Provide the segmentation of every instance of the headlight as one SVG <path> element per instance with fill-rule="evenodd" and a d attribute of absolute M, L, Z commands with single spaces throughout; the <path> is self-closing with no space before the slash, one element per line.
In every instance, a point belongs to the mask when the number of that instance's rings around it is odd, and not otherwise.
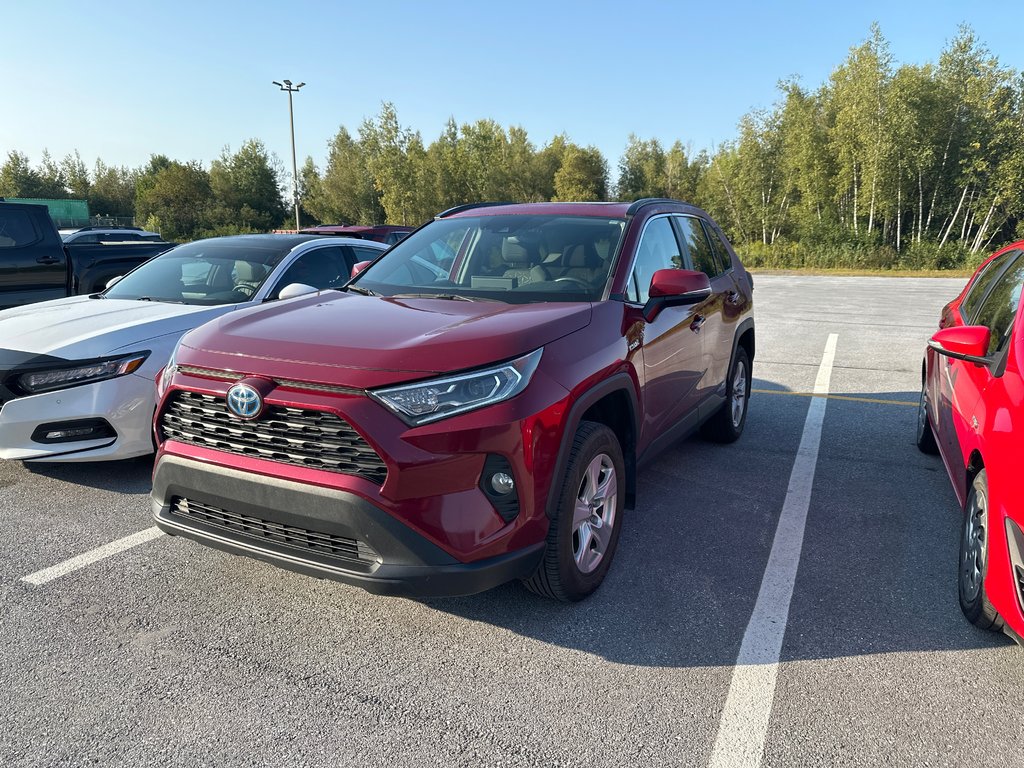
<path fill-rule="evenodd" d="M 174 375 L 177 370 L 176 359 L 177 352 L 180 345 L 180 340 L 175 346 L 167 363 L 160 372 L 156 384 L 156 397 L 158 401 L 161 399 L 169 386 Z"/>
<path fill-rule="evenodd" d="M 541 358 L 542 348 L 502 365 L 414 384 L 376 390 L 368 393 L 413 427 L 504 401 L 522 392 L 529 383 Z"/>
<path fill-rule="evenodd" d="M 151 353 L 146 351 L 110 359 L 93 361 L 71 367 L 46 369 L 20 375 L 16 381 L 22 389 L 32 394 L 76 386 L 114 378 L 132 373 L 140 367 Z"/>

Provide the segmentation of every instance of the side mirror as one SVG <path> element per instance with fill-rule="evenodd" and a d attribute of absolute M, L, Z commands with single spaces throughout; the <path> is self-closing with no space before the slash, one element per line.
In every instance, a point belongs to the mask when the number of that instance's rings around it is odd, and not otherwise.
<path fill-rule="evenodd" d="M 967 361 L 979 365 L 987 365 L 992 361 L 987 357 L 991 336 L 991 330 L 985 326 L 963 326 L 943 329 L 935 333 L 928 342 L 929 348 L 944 356 Z"/>
<path fill-rule="evenodd" d="M 711 296 L 710 280 L 706 274 L 698 271 L 679 269 L 664 269 L 654 272 L 648 292 L 649 299 L 644 308 L 645 319 L 649 322 L 666 306 L 686 305 L 699 303 Z"/>
<path fill-rule="evenodd" d="M 352 268 L 350 277 L 354 278 L 356 276 L 370 265 L 372 261 L 367 260 L 356 263 Z"/>
<path fill-rule="evenodd" d="M 119 282 L 123 278 L 123 274 L 112 278 L 106 283 L 105 288 L 109 289 Z"/>
<path fill-rule="evenodd" d="M 278 298 L 283 300 L 319 292 L 320 289 L 306 284 L 298 283 L 292 283 L 283 288 L 278 294 Z"/>

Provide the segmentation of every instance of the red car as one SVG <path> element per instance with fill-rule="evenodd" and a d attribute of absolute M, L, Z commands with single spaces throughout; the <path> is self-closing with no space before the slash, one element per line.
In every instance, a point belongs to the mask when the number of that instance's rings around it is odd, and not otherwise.
<path fill-rule="evenodd" d="M 390 225 L 363 226 L 358 225 L 320 225 L 299 230 L 302 234 L 337 235 L 372 240 L 386 244 L 391 245 L 401 240 L 413 231 L 413 227 Z"/>
<path fill-rule="evenodd" d="M 917 445 L 924 453 L 940 453 L 964 512 L 959 557 L 958 588 L 960 605 L 967 619 L 981 628 L 1004 631 L 1019 642 L 1024 634 L 1024 477 L 1021 473 L 1021 431 L 1024 427 L 1024 327 L 1017 319 L 1024 279 L 1024 240 L 1002 249 L 981 265 L 961 294 L 943 309 L 939 330 L 929 342 L 922 375 L 923 381 L 917 429 Z"/>
<path fill-rule="evenodd" d="M 637 467 L 697 427 L 721 443 L 736 440 L 744 429 L 755 348 L 751 278 L 707 213 L 678 201 L 649 199 L 632 203 L 567 203 L 464 206 L 444 213 L 387 251 L 342 289 L 231 315 L 187 334 L 160 379 L 155 427 L 159 446 L 152 496 L 156 524 L 164 531 L 319 577 L 338 579 L 380 594 L 467 595 L 519 577 L 538 594 L 578 601 L 598 587 L 612 562 L 624 515 L 637 493 Z"/>

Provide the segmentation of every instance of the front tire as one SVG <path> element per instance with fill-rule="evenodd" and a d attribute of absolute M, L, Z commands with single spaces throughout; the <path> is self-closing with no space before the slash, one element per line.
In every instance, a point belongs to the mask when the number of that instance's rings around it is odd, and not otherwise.
<path fill-rule="evenodd" d="M 527 588 L 538 594 L 566 602 L 581 600 L 596 590 L 609 570 L 621 530 L 621 517 L 625 501 L 625 471 L 621 446 L 614 432 L 604 424 L 582 421 L 574 438 L 554 517 L 550 522 L 545 555 L 534 574 L 524 581 Z"/>
<path fill-rule="evenodd" d="M 959 553 L 958 582 L 959 604 L 966 618 L 973 624 L 982 629 L 995 631 L 1001 629 L 1002 621 L 988 599 L 985 586 L 989 553 L 989 505 L 986 470 L 982 469 L 975 477 L 965 506 Z"/>
<path fill-rule="evenodd" d="M 733 443 L 742 435 L 747 415 L 752 374 L 749 356 L 745 348 L 739 345 L 735 352 L 726 383 L 726 401 L 722 406 L 702 427 L 702 434 L 706 439 L 720 443 Z"/>

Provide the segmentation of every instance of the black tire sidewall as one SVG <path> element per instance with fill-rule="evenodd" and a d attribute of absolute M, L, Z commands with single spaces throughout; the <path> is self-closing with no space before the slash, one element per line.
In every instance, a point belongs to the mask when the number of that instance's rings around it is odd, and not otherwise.
<path fill-rule="evenodd" d="M 957 588 L 960 607 L 965 616 L 972 624 L 987 629 L 992 628 L 997 621 L 998 617 L 988 600 L 985 587 L 990 555 L 990 501 L 987 483 L 987 473 L 983 468 L 974 479 L 965 505 L 964 518 L 961 523 L 960 545 L 958 549 L 957 572 Z M 967 542 L 967 534 L 969 526 L 969 520 L 976 496 L 980 494 L 984 496 L 985 504 L 982 518 L 985 532 L 984 541 L 985 549 L 984 564 L 981 576 L 981 585 L 975 598 L 969 601 L 965 596 L 962 569 Z"/>
<path fill-rule="evenodd" d="M 603 424 L 584 422 L 577 432 L 588 431 L 579 450 L 571 454 L 559 498 L 556 536 L 553 543 L 556 548 L 557 565 L 561 584 L 569 600 L 578 600 L 592 593 L 604 580 L 613 560 L 622 526 L 625 497 L 625 478 L 624 461 L 620 444 L 613 431 Z M 616 473 L 617 489 L 615 520 L 608 549 L 598 567 L 589 574 L 582 573 L 576 565 L 572 550 L 573 528 L 573 514 L 578 492 L 586 469 L 592 459 L 603 452 L 611 458 Z"/>

